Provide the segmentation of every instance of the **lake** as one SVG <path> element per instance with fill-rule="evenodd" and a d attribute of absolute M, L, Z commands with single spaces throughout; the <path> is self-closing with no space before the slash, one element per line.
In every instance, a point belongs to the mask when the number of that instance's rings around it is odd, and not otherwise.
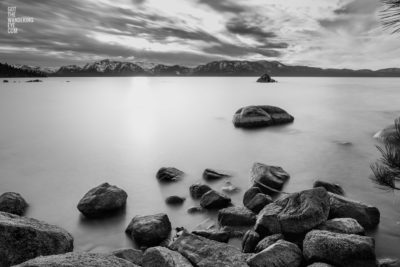
<path fill-rule="evenodd" d="M 241 205 L 244 191 L 250 186 L 249 172 L 254 161 L 283 167 L 292 176 L 283 191 L 292 192 L 310 188 L 316 178 L 341 184 L 348 197 L 377 206 L 382 214 L 379 228 L 370 234 L 376 238 L 377 256 L 400 257 L 400 193 L 382 190 L 369 179 L 372 173 L 369 167 L 379 156 L 373 135 L 400 115 L 400 78 L 312 78 L 278 77 L 277 84 L 258 84 L 255 77 L 226 78 L 126 77 L 120 78 L 47 78 L 41 83 L 25 83 L 26 79 L 9 79 L 10 83 L 0 85 L 0 194 L 9 191 L 19 192 L 30 203 L 27 216 L 62 226 L 75 237 L 75 250 L 103 251 L 135 245 L 123 232 L 133 216 L 167 212 L 174 227 L 183 226 L 191 230 L 197 227 L 208 227 L 215 219 L 215 213 L 188 214 L 186 209 L 199 204 L 190 198 L 188 189 L 191 184 L 202 180 L 202 173 L 205 168 L 225 170 L 233 174 L 229 181 L 242 189 L 239 193 L 231 194 L 233 203 Z M 126 212 L 114 217 L 98 220 L 88 220 L 82 217 L 76 207 L 82 196 L 90 189 L 106 181 L 124 189 L 128 194 Z M 231 121 L 234 113 L 240 106 L 266 104 L 279 106 L 295 116 L 294 123 L 283 126 L 252 130 L 235 129 Z M 164 166 L 177 167 L 187 174 L 181 181 L 167 185 L 159 183 L 155 177 L 157 170 Z M 185 203 L 179 207 L 166 206 L 164 199 L 171 195 L 187 196 Z M 209 185 L 219 191 L 225 184 L 225 179 Z"/>

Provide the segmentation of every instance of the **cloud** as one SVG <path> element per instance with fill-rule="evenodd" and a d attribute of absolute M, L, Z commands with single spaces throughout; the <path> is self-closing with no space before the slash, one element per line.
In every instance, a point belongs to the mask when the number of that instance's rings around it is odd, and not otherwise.
<path fill-rule="evenodd" d="M 223 12 L 232 13 L 236 14 L 249 11 L 251 9 L 247 6 L 241 5 L 239 5 L 233 1 L 227 0 L 198 0 L 199 2 L 200 3 L 206 5 L 211 8 L 219 12 Z"/>

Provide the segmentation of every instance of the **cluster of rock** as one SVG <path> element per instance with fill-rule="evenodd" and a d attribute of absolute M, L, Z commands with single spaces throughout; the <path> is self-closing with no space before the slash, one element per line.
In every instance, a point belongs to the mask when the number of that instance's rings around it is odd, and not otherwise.
<path fill-rule="evenodd" d="M 273 79 L 267 74 L 263 74 L 260 78 L 257 79 L 257 82 L 262 83 L 273 83 L 277 82 L 277 81 Z"/>
<path fill-rule="evenodd" d="M 294 117 L 288 113 L 284 110 L 278 107 L 266 105 L 260 105 L 256 106 L 248 106 L 241 108 L 234 113 L 233 119 L 233 123 L 235 127 L 246 128 L 255 128 L 286 124 L 294 121 Z"/>

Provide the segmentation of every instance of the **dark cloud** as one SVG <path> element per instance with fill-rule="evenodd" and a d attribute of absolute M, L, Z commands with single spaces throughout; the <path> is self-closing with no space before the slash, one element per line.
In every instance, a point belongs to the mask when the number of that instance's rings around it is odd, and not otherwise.
<path fill-rule="evenodd" d="M 226 29 L 230 32 L 235 34 L 246 35 L 250 35 L 259 38 L 271 38 L 276 37 L 276 34 L 272 32 L 268 31 L 266 31 L 260 27 L 255 25 L 251 25 L 251 24 L 245 21 L 238 19 L 231 19 L 226 25 Z"/>
<path fill-rule="evenodd" d="M 236 14 L 248 11 L 250 10 L 249 7 L 245 6 L 239 5 L 233 1 L 227 0 L 198 0 L 199 3 L 206 5 L 215 10 L 219 12 L 235 13 Z"/>

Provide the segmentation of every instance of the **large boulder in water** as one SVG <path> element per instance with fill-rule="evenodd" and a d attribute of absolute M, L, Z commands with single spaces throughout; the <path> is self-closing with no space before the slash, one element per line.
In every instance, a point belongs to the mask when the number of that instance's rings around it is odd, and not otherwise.
<path fill-rule="evenodd" d="M 221 226 L 252 226 L 255 224 L 256 220 L 256 215 L 251 211 L 245 207 L 229 207 L 227 208 L 221 209 L 218 214 L 218 221 Z"/>
<path fill-rule="evenodd" d="M 184 172 L 176 168 L 172 167 L 163 167 L 159 169 L 156 175 L 156 177 L 159 181 L 166 182 L 176 181 L 184 176 Z"/>
<path fill-rule="evenodd" d="M 258 187 L 264 191 L 270 191 L 274 192 L 279 191 L 283 188 L 283 186 L 291 176 L 282 168 L 278 166 L 273 166 L 260 163 L 254 163 L 252 167 L 250 177 L 254 184 L 254 186 Z"/>
<path fill-rule="evenodd" d="M 338 194 L 329 193 L 330 207 L 329 218 L 352 218 L 356 220 L 366 229 L 370 229 L 375 227 L 379 224 L 380 220 L 380 213 L 377 208 L 361 202 L 355 201 L 345 197 L 337 195 Z"/>
<path fill-rule="evenodd" d="M 374 247 L 374 240 L 370 237 L 337 233 L 326 231 L 314 230 L 306 234 L 303 244 L 303 252 L 305 259 L 309 262 L 324 262 L 332 264 L 336 266 L 341 266 L 345 267 L 350 266 L 357 266 L 361 267 L 376 266 L 376 261 Z"/>
<path fill-rule="evenodd" d="M 12 192 L 7 192 L 1 195 L 0 196 L 0 211 L 5 212 L 6 212 L 22 216 L 28 206 L 27 202 L 25 200 L 20 194 Z"/>
<path fill-rule="evenodd" d="M 17 264 L 36 257 L 40 255 L 48 255 L 66 253 L 73 250 L 73 237 L 66 231 L 62 228 L 39 221 L 31 218 L 21 217 L 10 213 L 0 212 L 0 266 L 8 266 Z"/>
<path fill-rule="evenodd" d="M 184 231 L 180 236 L 169 245 L 169 248 L 180 253 L 190 261 L 194 266 L 203 267 L 215 266 L 222 267 L 249 267 L 246 263 L 247 255 L 242 253 L 235 247 L 199 236 Z"/>
<path fill-rule="evenodd" d="M 328 218 L 330 206 L 329 205 L 329 197 L 327 191 L 323 188 L 316 188 L 290 194 L 266 206 L 258 215 L 256 226 L 256 231 L 262 236 L 279 233 L 290 234 L 300 234 L 305 233 L 312 229 L 318 225 L 324 223 Z"/>
<path fill-rule="evenodd" d="M 175 266 L 184 267 L 192 267 L 193 265 L 183 256 L 177 252 L 164 247 L 153 247 L 146 250 L 144 254 L 142 266 L 145 267 L 177 267 Z"/>
<path fill-rule="evenodd" d="M 292 122 L 294 121 L 294 117 L 289 114 L 284 110 L 278 107 L 264 105 L 258 106 L 248 106 L 238 109 L 234 115 L 233 120 L 234 127 L 249 128 L 265 127 L 268 126 L 279 125 Z"/>
<path fill-rule="evenodd" d="M 111 185 L 107 183 L 104 183 L 88 191 L 79 202 L 77 206 L 78 210 L 83 214 L 88 217 L 100 217 L 116 211 L 124 207 L 126 203 L 127 193 L 123 190 L 115 186 Z"/>
<path fill-rule="evenodd" d="M 158 246 L 162 242 L 169 237 L 171 230 L 172 230 L 170 221 L 167 214 L 160 213 L 160 214 L 151 215 L 145 216 L 135 216 L 131 221 L 126 230 L 126 233 L 130 235 L 139 245 L 148 246 L 146 247 L 154 246 Z"/>
<path fill-rule="evenodd" d="M 201 197 L 200 202 L 200 206 L 207 209 L 219 209 L 227 207 L 231 205 L 231 200 L 229 197 L 214 190 L 210 190 Z"/>
<path fill-rule="evenodd" d="M 92 253 L 82 252 L 71 252 L 73 253 L 60 254 L 62 255 L 43 256 L 27 261 L 15 267 L 97 267 L 101 266 L 114 267 L 139 267 L 139 266 L 125 260 L 109 254 Z"/>
<path fill-rule="evenodd" d="M 273 79 L 267 74 L 263 74 L 260 78 L 257 79 L 257 82 L 262 83 L 274 83 L 277 81 Z"/>
<path fill-rule="evenodd" d="M 363 235 L 365 231 L 364 232 L 364 228 L 354 219 L 352 218 L 338 218 L 334 219 L 328 220 L 326 222 L 318 226 L 316 229 L 320 230 L 324 230 L 333 232 L 349 234 L 356 234 Z"/>

